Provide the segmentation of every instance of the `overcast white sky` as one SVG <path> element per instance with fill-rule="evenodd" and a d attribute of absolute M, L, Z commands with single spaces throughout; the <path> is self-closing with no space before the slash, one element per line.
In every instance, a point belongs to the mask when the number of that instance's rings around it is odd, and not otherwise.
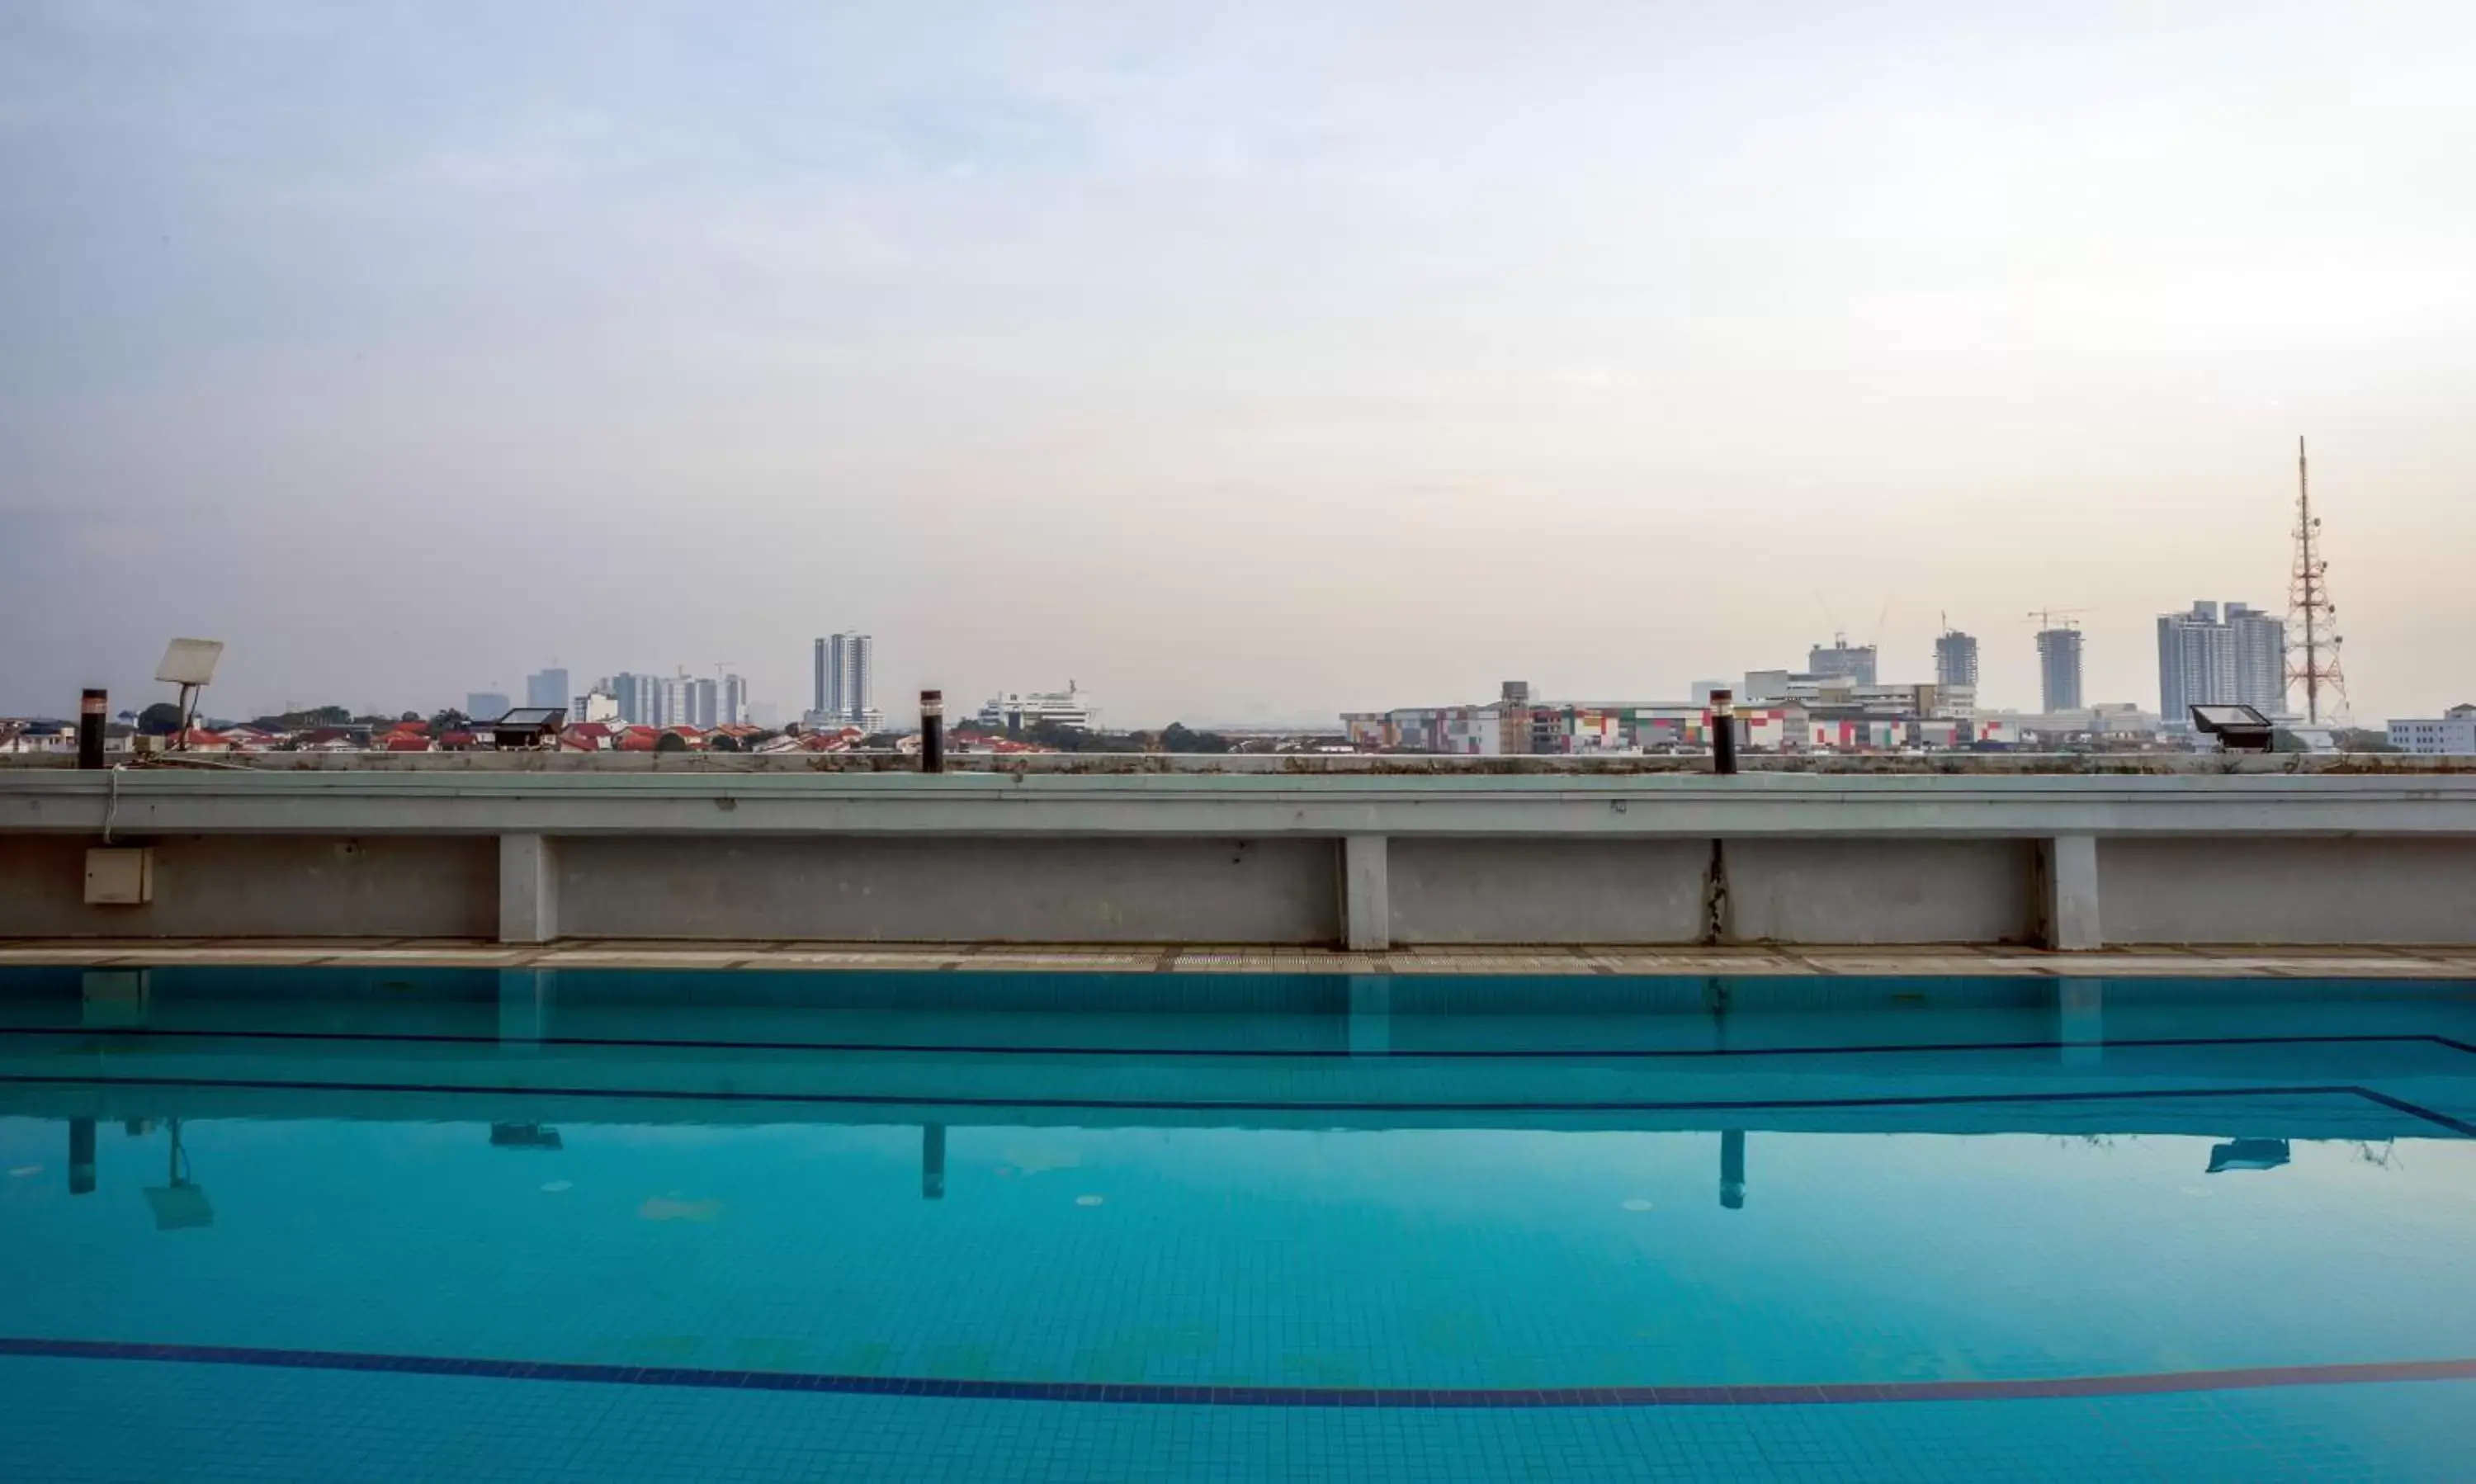
<path fill-rule="evenodd" d="M 1886 679 L 1928 679 L 1938 613 L 1982 636 L 1988 703 L 2036 704 L 2029 608 L 2086 606 L 2091 698 L 2156 703 L 2154 615 L 2203 596 L 2284 606 L 2295 435 L 2311 436 L 2358 717 L 2431 711 L 2476 689 L 2476 5 L 1846 4 L 647 5 L 10 0 L 0 35 L 0 712 L 67 713 L 83 682 L 141 705 L 166 636 L 229 640 L 214 712 L 332 701 L 432 708 L 558 658 L 578 675 L 733 664 L 786 711 L 805 705 L 809 638 L 844 627 L 877 633 L 887 711 L 928 683 L 957 700 L 1079 679 L 1117 723 L 1295 714 L 1481 698 L 1514 676 L 1560 697 L 1681 699 L 1693 679 L 1796 663 L 1837 626 L 1884 644 Z"/>

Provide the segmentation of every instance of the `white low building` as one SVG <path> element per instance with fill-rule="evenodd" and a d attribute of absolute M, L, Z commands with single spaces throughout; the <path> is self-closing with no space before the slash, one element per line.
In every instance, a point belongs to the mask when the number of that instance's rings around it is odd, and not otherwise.
<path fill-rule="evenodd" d="M 2394 719 L 2388 721 L 2388 741 L 2407 754 L 2435 755 L 2451 754 L 2476 754 L 2476 705 L 2463 705 L 2451 707 L 2440 718 L 2419 719 Z"/>
<path fill-rule="evenodd" d="M 1097 715 L 1088 697 L 1072 679 L 1066 690 L 1057 692 L 1003 692 L 985 703 L 977 719 L 982 726 L 996 730 L 1022 730 L 1044 723 L 1072 730 L 1094 730 Z"/>

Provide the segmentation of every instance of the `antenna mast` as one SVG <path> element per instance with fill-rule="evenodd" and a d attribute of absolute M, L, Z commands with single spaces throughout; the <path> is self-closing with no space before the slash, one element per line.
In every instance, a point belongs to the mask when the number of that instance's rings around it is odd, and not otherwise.
<path fill-rule="evenodd" d="M 2343 705 L 2345 687 L 2339 651 L 2342 641 L 2336 631 L 2335 612 L 2326 584 L 2327 562 L 2318 556 L 2318 520 L 2311 511 L 2305 440 L 2299 435 L 2297 521 L 2294 532 L 2295 552 L 2290 582 L 2289 620 L 2290 633 L 2300 631 L 2300 641 L 2290 641 L 2287 679 L 2290 685 L 2299 682 L 2304 686 L 2308 725 L 2318 726 L 2322 720 L 2322 693 L 2326 687 Z"/>

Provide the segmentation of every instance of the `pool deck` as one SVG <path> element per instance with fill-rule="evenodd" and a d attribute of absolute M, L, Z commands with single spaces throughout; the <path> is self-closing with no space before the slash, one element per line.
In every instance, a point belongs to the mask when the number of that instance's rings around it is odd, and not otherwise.
<path fill-rule="evenodd" d="M 2476 979 L 2476 946 L 2413 949 L 2347 946 L 2272 949 L 2201 946 L 2057 952 L 2004 946 L 1935 945 L 1783 948 L 1764 945 L 1659 949 L 1637 947 L 1424 947 L 1378 952 L 1202 945 L 857 945 L 809 941 L 567 940 L 536 947 L 457 939 L 0 939 L 0 966 L 110 967 L 213 965 L 835 971 L 1440 975 L 2021 976 L 2119 977 L 2356 978 Z"/>

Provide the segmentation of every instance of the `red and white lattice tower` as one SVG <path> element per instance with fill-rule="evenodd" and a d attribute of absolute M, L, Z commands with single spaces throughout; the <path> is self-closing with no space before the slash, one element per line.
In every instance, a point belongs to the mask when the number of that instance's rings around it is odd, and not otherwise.
<path fill-rule="evenodd" d="M 2319 556 L 2319 519 L 2312 513 L 2304 439 L 2299 437 L 2297 519 L 2293 534 L 2295 545 L 2287 620 L 2288 647 L 2287 676 L 2290 686 L 2303 686 L 2307 724 L 2317 726 L 2323 721 L 2325 708 L 2334 719 L 2344 712 L 2345 685 L 2340 660 L 2341 640 L 2336 630 L 2336 611 L 2327 587 L 2327 563 Z"/>

